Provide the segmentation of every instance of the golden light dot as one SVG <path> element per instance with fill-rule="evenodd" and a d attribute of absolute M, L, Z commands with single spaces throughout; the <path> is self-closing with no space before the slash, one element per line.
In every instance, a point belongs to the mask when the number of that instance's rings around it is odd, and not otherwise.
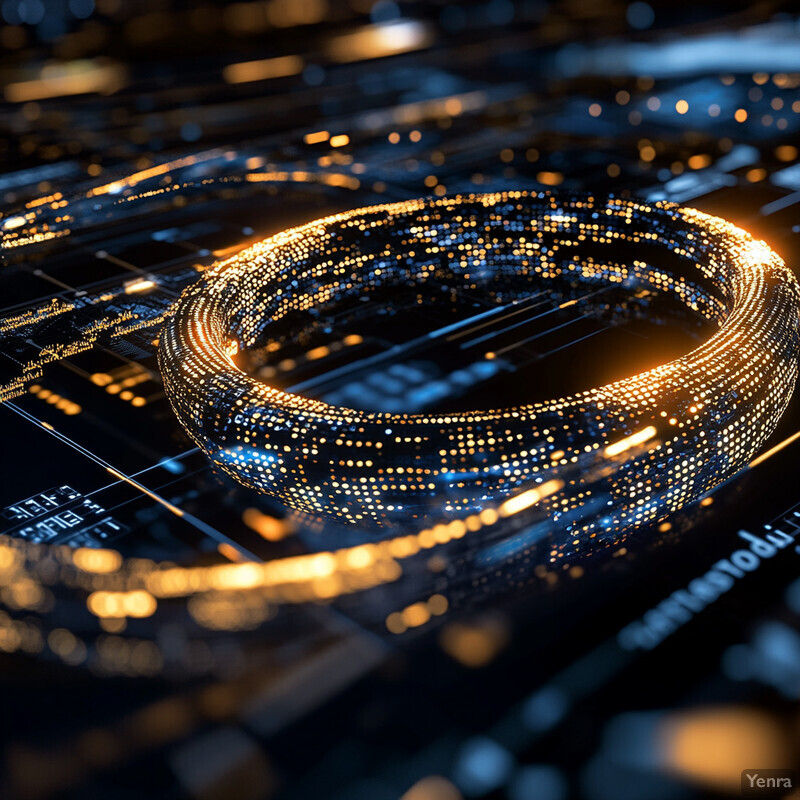
<path fill-rule="evenodd" d="M 691 169 L 702 169 L 707 167 L 711 164 L 712 160 L 711 156 L 708 154 L 695 154 L 688 159 L 687 164 Z"/>
<path fill-rule="evenodd" d="M 798 147 L 791 145 L 781 145 L 775 148 L 775 156 L 781 161 L 788 162 L 796 160 L 798 156 Z"/>
<path fill-rule="evenodd" d="M 753 168 L 747 171 L 746 176 L 747 181 L 751 183 L 759 182 L 763 180 L 767 177 L 767 170 L 763 168 Z"/>
<path fill-rule="evenodd" d="M 654 147 L 650 145 L 646 145 L 640 149 L 639 155 L 642 161 L 650 162 L 654 160 L 656 156 L 656 152 Z"/>
<path fill-rule="evenodd" d="M 552 171 L 542 171 L 537 173 L 536 180 L 543 185 L 554 186 L 561 184 L 564 179 L 563 173 Z"/>

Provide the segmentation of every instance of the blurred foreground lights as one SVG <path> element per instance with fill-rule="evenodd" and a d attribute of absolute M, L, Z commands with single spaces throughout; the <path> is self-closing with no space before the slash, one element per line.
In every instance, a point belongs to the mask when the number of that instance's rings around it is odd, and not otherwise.
<path fill-rule="evenodd" d="M 421 779 L 405 792 L 399 800 L 462 800 L 462 795 L 453 783 L 444 777 L 437 775 L 432 775 Z"/>
<path fill-rule="evenodd" d="M 302 57 L 291 55 L 259 60 L 237 63 L 226 66 L 222 72 L 223 79 L 230 84 L 236 84 L 260 81 L 276 78 L 292 76 L 298 74 L 303 71 L 304 63 Z"/>
<path fill-rule="evenodd" d="M 665 715 L 659 726 L 660 760 L 666 770 L 692 783 L 720 792 L 740 793 L 741 770 L 752 767 L 763 769 L 784 769 L 794 767 L 797 757 L 797 743 L 783 724 L 770 714 L 754 708 L 729 706 L 694 709 Z"/>
<path fill-rule="evenodd" d="M 410 605 L 401 611 L 390 613 L 386 619 L 386 629 L 395 634 L 401 634 L 412 628 L 420 627 L 428 623 L 433 617 L 440 616 L 446 613 L 449 604 L 447 598 L 440 594 L 435 594 L 429 598 L 427 602 L 421 601 Z"/>
<path fill-rule="evenodd" d="M 342 34 L 331 39 L 326 46 L 327 55 L 333 60 L 344 63 L 380 58 L 423 49 L 434 42 L 433 30 L 427 25 L 417 20 L 398 20 L 362 28 L 351 33 Z"/>
<path fill-rule="evenodd" d="M 782 621 L 772 620 L 760 623 L 753 633 L 750 644 L 737 644 L 730 647 L 723 653 L 722 664 L 723 671 L 730 679 L 741 681 L 753 680 L 774 688 L 789 700 L 800 700 L 800 633 Z M 787 605 L 794 610 L 792 602 L 792 592 L 797 590 L 790 586 L 786 593 Z"/>
<path fill-rule="evenodd" d="M 151 617 L 156 612 L 157 604 L 155 599 L 149 592 L 142 590 L 133 590 L 126 592 L 99 591 L 92 593 L 87 600 L 87 608 L 98 617 L 123 618 L 127 617 L 140 618 Z"/>
<path fill-rule="evenodd" d="M 784 723 L 765 711 L 743 706 L 722 705 L 670 710 L 631 711 L 615 716 L 606 725 L 598 752 L 591 759 L 582 775 L 584 794 L 590 800 L 617 800 L 624 796 L 644 800 L 699 796 L 688 788 L 740 796 L 741 774 L 744 769 L 790 769 L 795 766 L 798 749 L 795 734 Z"/>
<path fill-rule="evenodd" d="M 563 691 L 555 687 L 546 686 L 536 692 L 525 701 L 523 708 L 523 720 L 527 728 L 538 733 L 549 729 L 557 724 L 565 715 L 569 707 L 569 699 Z"/>
<path fill-rule="evenodd" d="M 521 768 L 511 782 L 508 793 L 509 800 L 567 800 L 569 786 L 565 775 L 556 767 L 549 765 L 531 765 Z"/>
<path fill-rule="evenodd" d="M 514 764 L 514 759 L 511 753 L 496 741 L 486 736 L 478 736 L 466 741 L 460 749 L 453 770 L 453 777 L 455 782 L 466 796 L 480 796 L 499 788 L 507 781 Z"/>
<path fill-rule="evenodd" d="M 72 558 L 75 566 L 85 572 L 102 574 L 114 572 L 119 569 L 122 564 L 122 556 L 116 551 L 103 549 L 79 548 L 73 554 Z"/>
<path fill-rule="evenodd" d="M 653 8 L 646 2 L 637 1 L 629 4 L 626 11 L 626 17 L 630 26 L 638 30 L 644 30 L 650 28 L 653 24 L 655 20 L 655 14 Z"/>
<path fill-rule="evenodd" d="M 446 653 L 464 666 L 471 668 L 478 668 L 488 665 L 505 648 L 509 640 L 508 626 L 501 617 L 485 617 L 472 622 L 453 621 L 444 627 L 439 636 L 439 644 Z"/>
<path fill-rule="evenodd" d="M 13 103 L 28 102 L 52 98 L 91 93 L 111 94 L 122 88 L 125 83 L 127 75 L 125 68 L 101 58 L 49 64 L 41 68 L 37 77 L 29 80 L 6 84 L 4 91 L 6 101 Z"/>
<path fill-rule="evenodd" d="M 248 508 L 243 513 L 242 518 L 244 523 L 251 529 L 257 533 L 266 540 L 274 542 L 282 540 L 291 534 L 291 527 L 287 522 L 268 515 L 255 508 Z"/>
<path fill-rule="evenodd" d="M 712 159 L 709 154 L 695 154 L 688 159 L 687 164 L 689 168 L 696 170 L 705 168 L 711 165 Z"/>

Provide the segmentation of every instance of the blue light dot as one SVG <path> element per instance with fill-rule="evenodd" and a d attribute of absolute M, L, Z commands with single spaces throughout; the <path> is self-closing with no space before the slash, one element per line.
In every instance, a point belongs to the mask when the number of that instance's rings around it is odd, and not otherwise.
<path fill-rule="evenodd" d="M 76 18 L 85 19 L 91 16 L 95 9 L 95 5 L 94 0 L 69 0 L 69 10 Z"/>
<path fill-rule="evenodd" d="M 181 138 L 185 141 L 191 142 L 197 141 L 202 135 L 202 130 L 198 124 L 193 122 L 182 124 L 180 131 Z"/>
<path fill-rule="evenodd" d="M 627 20 L 631 27 L 640 30 L 644 30 L 651 27 L 655 19 L 655 14 L 651 6 L 645 2 L 633 2 L 628 7 L 626 13 Z"/>
<path fill-rule="evenodd" d="M 325 80 L 326 74 L 324 69 L 320 66 L 316 64 L 310 64 L 303 70 L 302 77 L 306 84 L 313 86 L 319 85 Z"/>

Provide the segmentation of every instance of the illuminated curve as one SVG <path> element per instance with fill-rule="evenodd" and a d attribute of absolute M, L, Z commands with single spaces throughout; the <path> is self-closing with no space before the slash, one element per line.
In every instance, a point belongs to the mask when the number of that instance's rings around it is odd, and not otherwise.
<path fill-rule="evenodd" d="M 773 431 L 791 396 L 798 370 L 798 283 L 779 257 L 764 243 L 722 219 L 670 204 L 576 195 L 514 192 L 401 202 L 361 209 L 322 219 L 271 237 L 216 265 L 183 294 L 162 332 L 159 356 L 166 392 L 182 426 L 212 461 L 244 486 L 273 496 L 296 509 L 353 522 L 378 523 L 452 517 L 558 478 L 560 488 L 541 502 L 546 513 L 575 535 L 614 535 L 660 519 L 701 495 L 743 467 Z M 719 328 L 705 343 L 683 357 L 626 379 L 566 397 L 498 410 L 408 415 L 373 413 L 338 407 L 273 388 L 245 373 L 233 360 L 237 353 L 287 335 L 326 311 L 354 306 L 363 297 L 435 281 L 483 292 L 496 302 L 528 296 L 546 280 L 567 304 L 594 289 L 609 289 L 608 310 L 624 308 L 625 299 L 644 293 L 677 303 L 687 315 Z"/>

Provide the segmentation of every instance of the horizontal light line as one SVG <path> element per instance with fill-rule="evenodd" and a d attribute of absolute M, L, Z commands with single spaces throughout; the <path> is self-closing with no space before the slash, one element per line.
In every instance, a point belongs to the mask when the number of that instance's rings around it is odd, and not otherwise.
<path fill-rule="evenodd" d="M 300 56 L 290 55 L 273 58 L 231 64 L 225 67 L 222 72 L 223 79 L 230 84 L 246 83 L 300 74 L 304 67 L 304 61 Z"/>
<path fill-rule="evenodd" d="M 749 467 L 752 468 L 756 466 L 791 444 L 799 438 L 800 438 L 800 430 L 773 447 L 750 462 Z"/>
<path fill-rule="evenodd" d="M 615 443 L 608 445 L 605 449 L 604 454 L 608 457 L 613 457 L 622 453 L 635 446 L 642 444 L 651 439 L 656 435 L 657 429 L 651 425 Z"/>

